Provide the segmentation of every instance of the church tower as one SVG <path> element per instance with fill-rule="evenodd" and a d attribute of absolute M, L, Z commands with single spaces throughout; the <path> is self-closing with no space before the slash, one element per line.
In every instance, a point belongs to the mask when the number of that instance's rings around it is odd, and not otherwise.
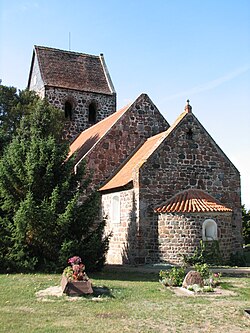
<path fill-rule="evenodd" d="M 103 53 L 98 56 L 39 46 L 35 46 L 33 53 L 28 83 L 28 89 L 35 91 L 41 98 L 45 98 L 53 105 L 61 109 L 65 117 L 65 136 L 70 142 L 81 132 L 94 124 L 107 117 L 116 111 L 116 93 L 109 74 L 104 58 Z"/>

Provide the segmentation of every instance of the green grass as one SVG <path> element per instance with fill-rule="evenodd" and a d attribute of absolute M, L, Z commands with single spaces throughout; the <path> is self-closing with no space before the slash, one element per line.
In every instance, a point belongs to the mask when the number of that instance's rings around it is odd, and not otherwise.
<path fill-rule="evenodd" d="M 157 274 L 105 271 L 101 273 L 90 274 L 91 281 L 96 286 L 105 286 L 106 293 L 99 296 L 97 302 L 88 297 L 81 297 L 75 298 L 64 296 L 58 298 L 51 296 L 42 300 L 37 299 L 35 293 L 40 290 L 60 284 L 61 275 L 25 274 L 0 275 L 0 332 L 16 332 L 20 333 L 45 332 L 71 332 L 78 333 L 113 332 L 117 333 L 130 332 L 215 332 L 246 332 L 249 327 L 250 320 L 244 313 L 244 309 L 250 308 L 250 286 L 247 278 L 221 278 L 225 288 L 233 290 L 237 296 L 217 297 L 210 296 L 198 297 L 178 297 L 168 289 L 164 288 L 159 282 Z"/>

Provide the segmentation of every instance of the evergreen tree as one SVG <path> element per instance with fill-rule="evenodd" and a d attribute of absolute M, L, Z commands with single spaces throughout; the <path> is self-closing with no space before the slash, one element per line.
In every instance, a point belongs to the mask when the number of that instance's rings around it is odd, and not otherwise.
<path fill-rule="evenodd" d="M 29 114 L 33 107 L 33 105 L 38 99 L 34 92 L 26 90 L 21 91 L 17 92 L 17 88 L 0 85 L 0 155 L 6 145 L 10 142 L 18 127 L 23 116 Z"/>
<path fill-rule="evenodd" d="M 2 267 L 14 270 L 29 271 L 37 269 L 52 271 L 60 270 L 66 263 L 67 258 L 74 255 L 81 256 L 89 270 L 99 268 L 103 265 L 108 244 L 108 237 L 103 237 L 104 223 L 94 223 L 98 214 L 99 200 L 97 193 L 88 194 L 89 177 L 86 172 L 84 165 L 74 174 L 74 158 L 67 159 L 69 145 L 62 140 L 61 136 L 63 124 L 61 111 L 54 108 L 45 101 L 37 100 L 32 106 L 32 111 L 22 116 L 19 127 L 11 142 L 5 149 L 0 162 L 0 201 L 2 213 L 0 219 L 2 238 L 0 245 L 2 255 L 0 259 Z"/>
<path fill-rule="evenodd" d="M 243 235 L 244 243 L 245 245 L 250 244 L 250 210 L 247 211 L 244 205 L 242 207 L 242 219 Z"/>

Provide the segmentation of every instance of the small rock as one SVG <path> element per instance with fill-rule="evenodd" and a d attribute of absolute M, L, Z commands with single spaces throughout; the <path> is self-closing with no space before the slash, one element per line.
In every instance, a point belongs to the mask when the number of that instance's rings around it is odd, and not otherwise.
<path fill-rule="evenodd" d="M 199 272 L 195 271 L 189 271 L 185 277 L 185 278 L 182 285 L 185 289 L 186 288 L 191 285 L 199 285 L 201 287 L 205 286 L 204 285 L 203 279 L 200 274 Z"/>

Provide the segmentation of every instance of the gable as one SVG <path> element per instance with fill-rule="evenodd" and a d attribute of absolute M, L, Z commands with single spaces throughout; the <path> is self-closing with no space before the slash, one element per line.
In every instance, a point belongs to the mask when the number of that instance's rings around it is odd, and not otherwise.
<path fill-rule="evenodd" d="M 100 189 L 100 191 L 104 191 L 125 186 L 136 178 L 134 175 L 135 170 L 141 168 L 143 164 L 147 162 L 147 160 L 161 144 L 166 138 L 173 130 L 178 124 L 185 115 L 183 112 L 177 119 L 175 123 L 165 131 L 147 139 L 142 145 L 138 146 L 131 156 L 123 164 L 116 174 L 105 184 Z"/>
<path fill-rule="evenodd" d="M 105 94 L 114 94 L 115 92 L 104 59 L 103 55 L 97 56 L 74 52 L 39 46 L 35 46 L 32 61 L 28 85 L 29 89 L 31 85 L 31 77 L 33 70 L 33 65 L 36 61 L 35 58 L 37 58 L 42 79 L 44 85 L 54 87 L 70 89 L 88 92 L 93 92 Z"/>
<path fill-rule="evenodd" d="M 187 109 L 180 115 L 172 126 L 167 131 L 147 140 L 128 160 L 108 182 L 101 187 L 100 191 L 110 190 L 116 188 L 122 187 L 132 181 L 138 185 L 140 183 L 149 183 L 153 188 L 157 185 L 162 192 L 166 191 L 167 183 L 171 183 L 173 188 L 175 182 L 179 183 L 179 190 L 197 186 L 203 188 L 204 183 L 197 175 L 201 173 L 203 177 L 212 172 L 214 178 L 217 170 L 219 173 L 216 177 L 223 177 L 222 169 L 226 168 L 226 178 L 233 174 L 234 179 L 233 183 L 238 184 L 239 172 L 200 123 L 190 110 L 189 104 Z M 179 173 L 183 168 L 183 176 Z M 223 181 L 218 181 L 219 187 Z M 212 181 L 216 183 L 217 178 Z M 154 181 L 149 180 L 153 177 Z M 177 181 L 176 177 L 181 179 Z M 188 168 L 188 172 L 184 171 Z"/>
<path fill-rule="evenodd" d="M 138 175 L 138 181 L 143 193 L 150 193 L 151 197 L 152 208 L 156 207 L 159 203 L 172 197 L 177 193 L 187 189 L 194 188 L 202 190 L 208 193 L 227 206 L 235 209 L 240 207 L 240 174 L 236 168 L 227 157 L 192 113 L 186 113 L 178 124 L 155 150 L 139 170 Z"/>
<path fill-rule="evenodd" d="M 232 162 L 229 159 L 198 120 L 192 112 L 183 112 L 177 119 L 174 125 L 168 130 L 168 134 L 162 142 L 151 154 L 148 159 L 148 164 L 152 164 L 157 168 L 158 160 L 173 171 L 177 165 L 181 166 L 190 171 L 200 168 L 204 169 L 204 172 L 208 173 L 216 169 L 223 170 L 223 168 L 227 168 L 228 172 L 239 177 L 239 172 Z M 148 168 L 144 164 L 143 167 Z M 197 184 L 189 184 L 193 186 Z"/>
<path fill-rule="evenodd" d="M 88 168 L 94 170 L 93 177 L 93 183 L 100 184 L 113 174 L 118 167 L 133 153 L 138 146 L 157 133 L 162 132 L 168 128 L 169 124 L 161 114 L 157 108 L 146 94 L 141 94 L 132 104 L 118 111 L 109 117 L 85 131 L 71 144 L 71 154 L 75 152 L 77 161 L 76 167 L 84 159 L 87 163 Z"/>
<path fill-rule="evenodd" d="M 72 154 L 76 153 L 75 161 L 77 162 L 86 156 L 104 136 L 127 110 L 130 106 L 126 106 L 113 114 L 84 131 L 71 143 L 70 147 L 69 158 Z"/>
<path fill-rule="evenodd" d="M 37 92 L 42 99 L 44 96 L 44 83 L 41 74 L 37 57 L 36 58 L 34 51 L 33 54 L 31 66 L 30 71 L 28 84 L 28 88 L 29 90 L 33 90 Z"/>
<path fill-rule="evenodd" d="M 152 132 L 158 132 L 165 128 L 169 127 L 168 123 L 153 104 L 149 97 L 145 94 L 141 94 L 133 103 L 122 108 L 113 114 L 84 131 L 71 143 L 70 148 L 69 157 L 75 153 L 77 162 L 86 156 L 95 146 L 99 142 L 104 141 L 105 138 L 112 129 L 117 133 L 122 133 L 127 132 L 128 136 L 138 135 L 141 139 L 137 143 L 133 149 L 133 151 L 141 141 L 145 141 L 146 137 L 152 136 Z M 149 118 L 152 127 L 152 131 L 148 122 Z M 128 120 L 122 123 L 122 118 Z M 113 133 L 111 137 L 113 139 Z M 131 122 L 132 119 L 133 125 Z"/>
<path fill-rule="evenodd" d="M 145 162 L 152 152 L 152 151 L 164 138 L 164 133 L 161 133 L 155 136 L 148 139 L 145 143 L 138 147 L 138 148 L 134 153 L 123 165 L 120 169 L 105 185 L 100 188 L 100 191 L 103 191 L 123 187 L 130 183 L 133 179 L 133 171 L 141 166 Z"/>

